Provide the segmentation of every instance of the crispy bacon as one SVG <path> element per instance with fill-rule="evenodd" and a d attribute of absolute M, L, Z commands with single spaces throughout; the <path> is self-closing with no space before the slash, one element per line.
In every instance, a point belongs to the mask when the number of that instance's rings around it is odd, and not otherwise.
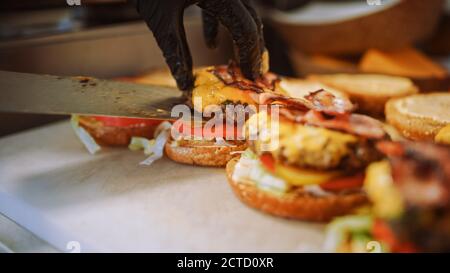
<path fill-rule="evenodd" d="M 391 165 L 393 181 L 402 195 L 405 207 L 401 216 L 391 223 L 396 236 L 403 242 L 412 242 L 421 252 L 450 252 L 450 148 L 431 143 L 417 142 L 388 142 L 384 141 L 377 144 L 377 148 L 388 156 Z"/>
<path fill-rule="evenodd" d="M 377 148 L 388 156 L 391 163 L 393 176 L 395 182 L 398 186 L 407 202 L 412 205 L 418 206 L 445 207 L 450 208 L 450 148 L 430 143 L 396 142 L 384 142 L 377 143 Z"/>
<path fill-rule="evenodd" d="M 281 106 L 280 112 L 284 117 L 297 122 L 326 128 L 344 131 L 353 134 L 368 138 L 379 139 L 383 138 L 385 134 L 380 122 L 369 117 L 352 113 L 355 107 L 347 98 L 337 97 L 330 93 L 322 89 L 312 92 L 303 98 L 293 98 L 276 91 L 275 86 L 276 82 L 280 80 L 276 75 L 267 72 L 263 77 L 253 82 L 244 78 L 240 70 L 233 62 L 226 66 L 216 66 L 209 71 L 227 85 L 235 87 L 239 89 L 249 91 L 252 98 L 259 105 L 265 105 L 276 104 Z"/>
<path fill-rule="evenodd" d="M 280 81 L 280 78 L 276 75 L 272 73 L 265 73 L 261 78 L 251 81 L 245 78 L 241 72 L 240 68 L 233 62 L 228 65 L 216 66 L 209 71 L 212 73 L 228 86 L 232 86 L 237 88 L 241 90 L 246 90 L 251 91 L 257 93 L 263 93 L 269 91 L 275 91 L 275 87 L 276 83 Z"/>
<path fill-rule="evenodd" d="M 278 94 L 274 93 L 264 92 L 266 93 L 261 93 L 257 94 L 255 93 L 251 94 L 251 96 L 255 101 L 258 105 L 266 105 L 275 104 L 294 110 L 308 111 L 309 109 L 308 105 L 306 104 L 305 104 L 304 100 L 293 98 Z"/>
<path fill-rule="evenodd" d="M 316 91 L 312 92 L 305 97 L 306 100 L 311 103 L 310 109 L 312 109 L 332 115 L 335 114 L 342 114 L 349 113 L 353 111 L 355 107 L 347 98 L 341 97 L 337 97 L 331 93 L 324 90 L 325 89 L 321 89 Z"/>
<path fill-rule="evenodd" d="M 364 137 L 374 139 L 381 139 L 386 135 L 379 121 L 364 115 L 355 114 L 327 115 L 321 112 L 313 110 L 309 110 L 305 114 L 300 111 L 295 111 L 284 108 L 280 109 L 280 113 L 283 117 L 295 122 L 330 129 L 342 131 Z"/>
<path fill-rule="evenodd" d="M 265 73 L 261 78 L 251 81 L 245 78 L 242 74 L 238 66 L 233 62 L 228 65 L 216 66 L 209 71 L 221 80 L 225 85 L 232 86 L 238 89 L 252 92 L 251 95 L 257 104 L 267 104 L 276 103 L 284 105 L 290 108 L 305 110 L 311 109 L 332 115 L 349 113 L 354 110 L 354 106 L 348 99 L 341 97 L 337 97 L 330 93 L 322 89 L 312 92 L 303 98 L 302 99 L 289 97 L 275 90 L 276 83 L 280 81 L 280 78 L 276 75 L 272 73 Z"/>

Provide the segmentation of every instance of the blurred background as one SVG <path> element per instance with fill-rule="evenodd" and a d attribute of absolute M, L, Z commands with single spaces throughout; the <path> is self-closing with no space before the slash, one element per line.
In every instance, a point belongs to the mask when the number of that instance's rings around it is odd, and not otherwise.
<path fill-rule="evenodd" d="M 285 76 L 301 77 L 311 74 L 334 73 L 375 73 L 404 76 L 413 79 L 423 92 L 449 90 L 450 44 L 450 0 L 340 0 L 330 1 L 280 0 L 254 0 L 264 21 L 266 45 L 270 53 L 271 71 Z M 166 67 L 151 33 L 140 19 L 132 3 L 120 0 L 81 0 L 81 5 L 69 5 L 67 0 L 1 0 L 0 5 L 0 70 L 61 75 L 84 75 L 105 78 L 112 78 L 144 74 L 153 68 Z M 221 31 L 221 46 L 215 50 L 207 50 L 203 42 L 199 10 L 193 7 L 185 12 L 185 25 L 195 66 L 225 63 L 233 56 L 227 31 Z M 0 136 L 24 130 L 63 118 L 58 116 L 11 114 L 0 113 Z"/>

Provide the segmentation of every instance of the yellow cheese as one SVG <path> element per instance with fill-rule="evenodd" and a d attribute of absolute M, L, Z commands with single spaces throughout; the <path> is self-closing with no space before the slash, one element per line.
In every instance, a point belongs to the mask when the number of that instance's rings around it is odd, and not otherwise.
<path fill-rule="evenodd" d="M 435 142 L 440 144 L 449 145 L 450 145 L 450 124 L 441 129 L 438 133 L 435 138 Z"/>
<path fill-rule="evenodd" d="M 256 92 L 249 90 L 243 90 L 226 84 L 210 71 L 215 67 L 208 67 L 197 70 L 195 74 L 196 78 L 192 95 L 192 100 L 194 103 L 194 109 L 200 112 L 203 112 L 204 108 L 208 106 L 220 106 L 226 103 L 237 104 L 252 105 L 256 106 L 258 102 L 252 94 L 257 96 Z M 276 93 L 282 95 L 286 95 L 288 94 L 280 84 L 280 82 L 275 82 L 274 90 L 263 89 L 264 92 Z M 196 99 L 201 99 L 201 103 L 195 103 Z"/>
<path fill-rule="evenodd" d="M 395 186 L 393 181 L 390 164 L 387 160 L 373 163 L 367 167 L 364 184 L 364 188 L 373 204 L 373 208 L 374 214 L 378 217 L 386 219 L 391 219 L 401 215 L 403 208 L 403 200 L 401 194 Z"/>
<path fill-rule="evenodd" d="M 211 67 L 201 70 L 196 73 L 196 79 L 195 84 L 192 95 L 192 99 L 194 103 L 194 109 L 200 112 L 207 106 L 215 105 L 219 106 L 228 101 L 229 102 L 252 105 L 255 105 L 255 101 L 251 98 L 248 91 L 244 91 L 240 89 L 229 86 L 227 86 L 218 78 L 212 73 L 208 71 Z M 196 104 L 195 101 L 199 99 L 201 97 L 201 104 Z"/>
<path fill-rule="evenodd" d="M 298 186 L 311 185 L 316 184 L 320 184 L 331 180 L 331 179 L 341 175 L 341 172 L 332 172 L 320 171 L 308 170 L 295 167 L 291 167 L 280 164 L 275 164 L 275 175 L 281 178 L 291 185 Z"/>
<path fill-rule="evenodd" d="M 286 165 L 302 165 L 322 167 L 324 169 L 337 167 L 343 158 L 347 156 L 352 152 L 349 147 L 358 142 L 358 138 L 353 135 L 317 127 L 302 125 L 288 121 L 283 121 L 272 124 L 271 118 L 264 111 L 252 116 L 247 123 L 246 133 L 259 131 L 258 139 L 253 136 L 253 146 L 258 154 L 268 150 L 265 148 L 270 147 L 270 151 L 275 159 L 284 158 Z M 279 129 L 272 129 L 274 125 Z"/>

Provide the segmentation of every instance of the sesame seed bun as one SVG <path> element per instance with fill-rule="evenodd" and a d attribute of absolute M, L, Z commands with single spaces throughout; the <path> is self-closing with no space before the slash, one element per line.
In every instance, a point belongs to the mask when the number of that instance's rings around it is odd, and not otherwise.
<path fill-rule="evenodd" d="M 259 189 L 254 183 L 248 182 L 241 182 L 235 181 L 231 178 L 238 160 L 236 158 L 229 161 L 227 165 L 226 170 L 228 181 L 233 191 L 241 201 L 249 206 L 254 208 L 276 216 L 294 219 L 319 222 L 324 222 L 329 221 L 335 217 L 351 213 L 352 211 L 368 202 L 366 195 L 361 191 L 338 194 L 332 194 L 325 196 L 316 196 L 300 189 L 290 192 L 282 194 L 277 194 Z"/>
<path fill-rule="evenodd" d="M 435 137 L 441 129 L 450 123 L 450 93 L 432 93 L 428 94 L 421 94 L 400 98 L 390 100 L 386 105 L 385 113 L 387 122 L 393 126 L 404 136 L 413 140 L 422 140 L 433 141 Z"/>
<path fill-rule="evenodd" d="M 204 141 L 203 143 L 195 144 L 188 146 L 178 146 L 174 145 L 174 141 L 170 139 L 165 146 L 165 152 L 168 157 L 173 160 L 180 163 L 193 165 L 217 167 L 224 167 L 227 163 L 227 162 L 236 157 L 240 155 L 232 152 L 244 151 L 247 147 L 247 143 L 243 143 L 233 146 L 214 146 L 214 142 L 210 141 Z"/>

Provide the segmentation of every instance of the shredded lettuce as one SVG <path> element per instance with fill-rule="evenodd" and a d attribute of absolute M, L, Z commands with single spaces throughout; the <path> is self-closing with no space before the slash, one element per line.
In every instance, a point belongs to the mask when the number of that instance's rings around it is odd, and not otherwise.
<path fill-rule="evenodd" d="M 75 133 L 83 144 L 90 154 L 94 154 L 101 150 L 101 146 L 97 144 L 95 140 L 83 127 L 79 126 L 79 116 L 77 115 L 72 115 L 71 118 L 71 125 Z"/>
<path fill-rule="evenodd" d="M 361 253 L 365 253 L 369 251 L 368 245 L 372 240 L 372 238 L 369 233 L 365 232 L 352 232 L 351 237 L 350 248 L 352 252 Z"/>
<path fill-rule="evenodd" d="M 253 159 L 257 159 L 257 155 L 252 151 L 250 150 L 252 149 L 246 149 L 242 155 L 243 158 Z"/>
<path fill-rule="evenodd" d="M 129 149 L 133 151 L 143 150 L 145 155 L 150 156 L 139 164 L 149 166 L 158 159 L 162 158 L 164 151 L 164 147 L 166 143 L 170 133 L 171 124 L 167 121 L 162 123 L 156 128 L 155 133 L 155 139 L 150 140 L 142 137 L 133 137 L 129 145 Z"/>
<path fill-rule="evenodd" d="M 373 225 L 373 217 L 369 215 L 351 215 L 337 218 L 328 225 L 326 231 L 326 235 L 323 248 L 325 252 L 336 252 L 341 245 L 345 242 L 349 235 L 356 234 L 369 234 L 370 230 Z M 359 241 L 356 243 L 360 243 L 360 239 Z"/>
<path fill-rule="evenodd" d="M 130 150 L 135 151 L 143 150 L 145 155 L 151 155 L 153 152 L 153 148 L 155 144 L 155 139 L 149 139 L 142 137 L 132 137 L 131 141 L 128 147 Z"/>
<path fill-rule="evenodd" d="M 286 193 L 289 189 L 289 185 L 283 180 L 272 175 L 265 170 L 261 165 L 256 154 L 255 154 L 249 149 L 245 150 L 235 167 L 235 170 L 233 174 L 233 180 L 237 181 L 248 180 L 252 181 L 259 188 L 263 190 L 270 191 L 274 193 Z"/>

